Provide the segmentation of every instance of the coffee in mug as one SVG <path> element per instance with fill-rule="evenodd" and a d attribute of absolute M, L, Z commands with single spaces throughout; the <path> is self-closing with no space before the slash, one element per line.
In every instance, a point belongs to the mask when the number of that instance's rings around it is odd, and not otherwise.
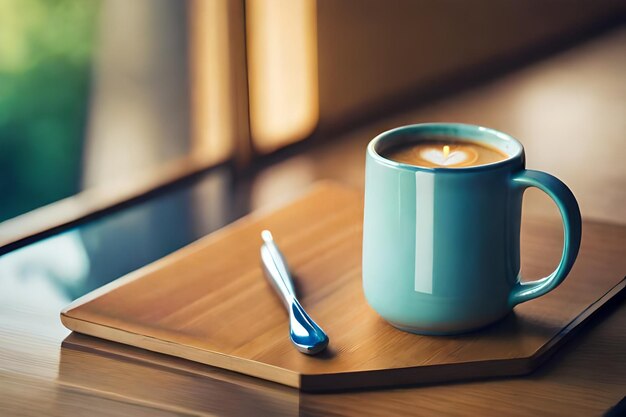
<path fill-rule="evenodd" d="M 439 167 L 452 168 L 468 167 L 489 164 L 507 159 L 507 155 L 498 149 L 494 147 L 469 140 L 443 136 L 443 137 L 424 138 L 418 142 L 400 144 L 387 149 L 382 155 L 387 158 L 394 161 L 412 165 L 435 168 Z"/>

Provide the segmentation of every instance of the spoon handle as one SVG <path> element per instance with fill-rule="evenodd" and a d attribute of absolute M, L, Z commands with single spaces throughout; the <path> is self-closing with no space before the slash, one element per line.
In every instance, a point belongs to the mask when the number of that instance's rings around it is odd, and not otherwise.
<path fill-rule="evenodd" d="M 290 337 L 292 342 L 300 352 L 308 354 L 315 354 L 325 349 L 328 344 L 329 339 L 325 333 L 308 315 L 298 301 L 296 297 L 292 279 L 290 274 L 284 257 L 274 242 L 271 233 L 267 230 L 263 230 L 262 235 L 264 242 L 261 248 L 261 258 L 265 273 L 268 279 L 280 296 L 289 313 Z"/>
<path fill-rule="evenodd" d="M 274 242 L 270 231 L 264 229 L 262 236 L 264 243 L 261 247 L 261 257 L 263 266 L 266 274 L 281 298 L 286 307 L 289 309 L 295 297 L 295 292 L 292 279 L 290 274 L 284 257 Z"/>

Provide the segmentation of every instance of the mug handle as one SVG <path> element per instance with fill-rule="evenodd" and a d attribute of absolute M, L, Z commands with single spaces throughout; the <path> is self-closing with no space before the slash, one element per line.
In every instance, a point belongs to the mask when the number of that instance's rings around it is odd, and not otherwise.
<path fill-rule="evenodd" d="M 580 246 L 582 230 L 581 216 L 578 204 L 573 194 L 565 184 L 554 176 L 540 171 L 530 170 L 524 170 L 512 178 L 513 187 L 522 190 L 531 187 L 535 187 L 546 193 L 556 204 L 559 209 L 563 223 L 564 235 L 564 245 L 561 260 L 555 271 L 548 276 L 538 280 L 529 282 L 518 282 L 513 288 L 509 298 L 509 305 L 512 309 L 516 305 L 544 295 L 555 288 L 564 280 L 574 264 Z"/>

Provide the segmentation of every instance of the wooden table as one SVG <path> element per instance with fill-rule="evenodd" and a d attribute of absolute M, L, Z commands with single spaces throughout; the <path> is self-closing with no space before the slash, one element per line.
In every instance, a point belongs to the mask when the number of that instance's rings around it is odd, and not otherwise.
<path fill-rule="evenodd" d="M 336 394 L 302 394 L 294 390 L 208 367 L 200 375 L 185 368 L 191 365 L 175 361 L 168 367 L 61 345 L 69 332 L 60 325 L 58 313 L 62 306 L 53 299 L 22 301 L 8 280 L 0 290 L 0 415 L 136 415 L 355 415 L 600 415 L 626 395 L 626 304 L 621 303 L 599 321 L 593 324 L 540 370 L 527 377 L 433 386 Z M 544 169 L 562 178 L 579 197 L 584 218 L 613 223 L 612 233 L 626 235 L 626 164 L 623 160 L 626 143 L 626 29 L 622 28 L 544 61 L 532 65 L 493 82 L 342 135 L 306 153 L 291 157 L 259 173 L 253 181 L 250 197 L 254 208 L 287 200 L 316 179 L 331 178 L 362 187 L 364 144 L 378 132 L 400 124 L 443 120 L 483 124 L 509 132 L 525 143 L 529 168 Z M 556 210 L 537 192 L 525 204 L 525 210 L 533 216 L 554 216 Z"/>

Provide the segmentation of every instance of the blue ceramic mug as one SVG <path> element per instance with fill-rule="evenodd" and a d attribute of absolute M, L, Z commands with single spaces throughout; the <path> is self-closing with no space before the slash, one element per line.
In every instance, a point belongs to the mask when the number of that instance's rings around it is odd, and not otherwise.
<path fill-rule="evenodd" d="M 525 169 L 524 149 L 520 142 L 508 135 L 488 128 L 464 124 L 434 123 L 400 127 L 381 134 L 372 140 L 367 147 L 363 245 L 363 286 L 367 301 L 384 319 L 399 329 L 422 334 L 454 334 L 473 330 L 495 322 L 509 313 L 515 305 L 543 295 L 557 287 L 565 278 L 574 264 L 581 241 L 581 218 L 577 201 L 565 184 L 547 173 Z M 520 282 L 520 228 L 523 191 L 530 187 L 536 187 L 548 194 L 559 207 L 564 227 L 564 246 L 561 260 L 555 271 L 547 277 L 531 282 Z M 388 147 L 439 136 L 494 146 L 508 156 L 505 160 L 489 164 L 459 168 L 427 168 L 396 162 L 381 156 Z"/>

